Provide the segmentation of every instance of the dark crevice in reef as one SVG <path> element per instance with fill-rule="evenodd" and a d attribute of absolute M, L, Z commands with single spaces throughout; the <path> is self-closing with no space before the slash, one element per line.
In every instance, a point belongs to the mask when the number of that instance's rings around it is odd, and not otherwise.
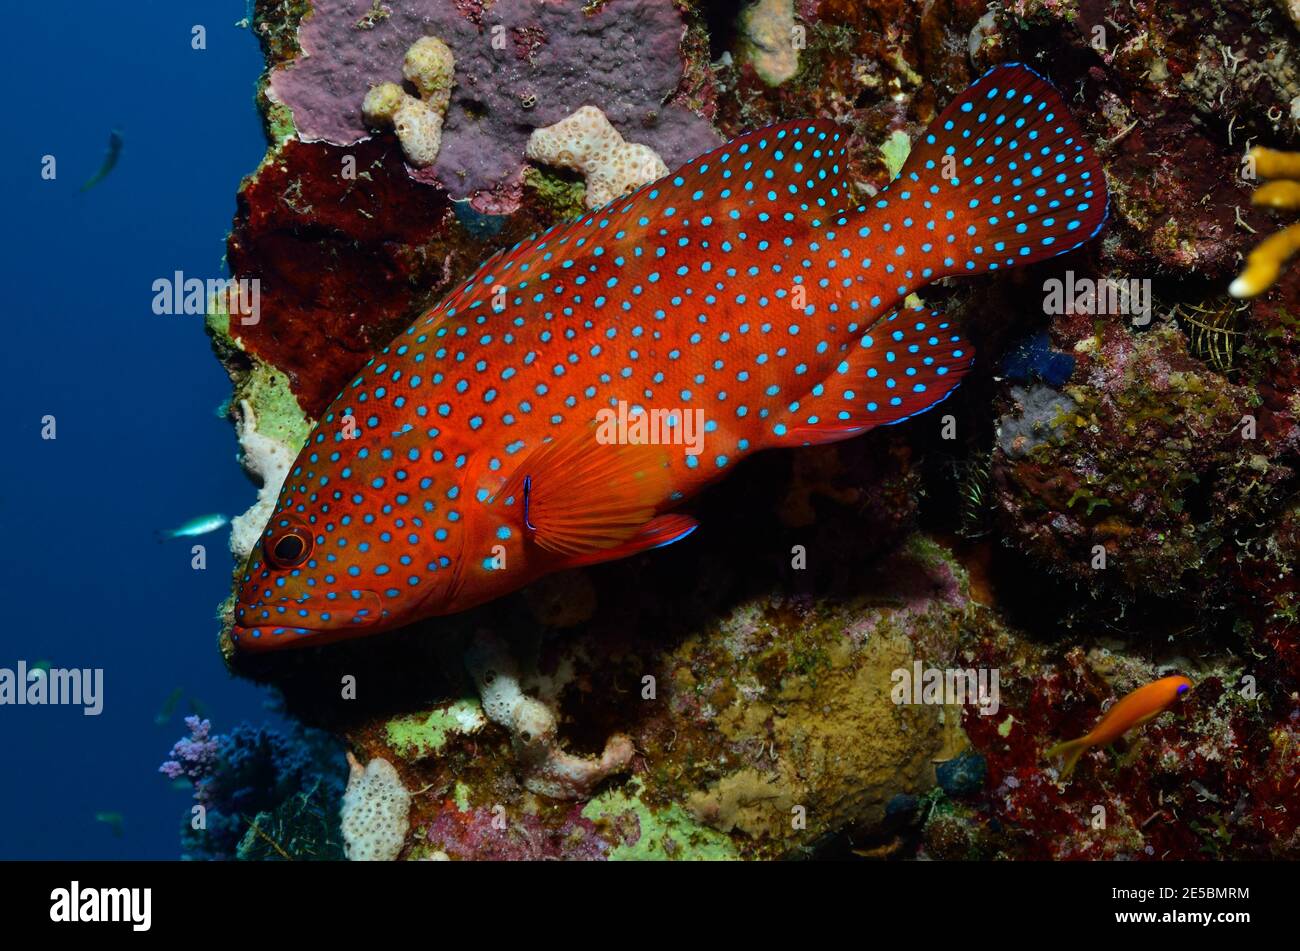
<path fill-rule="evenodd" d="M 740 12 L 746 4 L 743 0 L 706 0 L 700 6 L 700 12 L 704 18 L 708 32 L 710 48 L 710 59 L 715 62 L 726 52 L 733 50 L 737 36 L 737 26 Z"/>

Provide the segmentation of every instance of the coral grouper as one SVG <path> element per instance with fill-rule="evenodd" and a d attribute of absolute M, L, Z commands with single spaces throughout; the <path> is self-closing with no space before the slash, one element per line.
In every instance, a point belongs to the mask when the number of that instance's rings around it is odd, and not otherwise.
<path fill-rule="evenodd" d="M 793 121 L 744 135 L 632 194 L 490 258 L 462 286 L 376 355 L 325 411 L 289 474 L 265 532 L 243 573 L 233 635 L 241 650 L 272 649 L 376 632 L 484 603 L 555 570 L 623 557 L 681 539 L 696 523 L 672 509 L 755 451 L 838 441 L 922 412 L 947 396 L 971 364 L 973 353 L 954 324 L 933 311 L 900 307 L 906 295 L 940 278 L 1020 266 L 1068 251 L 1099 233 L 1108 200 L 1101 167 L 1052 86 L 1023 65 L 993 68 L 948 106 L 913 150 L 898 178 L 867 204 L 851 207 L 841 173 L 844 133 L 826 120 Z M 619 412 L 618 428 L 600 421 Z"/>

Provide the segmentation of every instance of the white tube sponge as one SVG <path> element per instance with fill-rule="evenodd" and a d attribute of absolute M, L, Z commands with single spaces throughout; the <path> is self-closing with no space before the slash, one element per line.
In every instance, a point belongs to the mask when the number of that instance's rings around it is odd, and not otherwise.
<path fill-rule="evenodd" d="M 466 653 L 466 664 L 478 687 L 483 708 L 488 718 L 509 731 L 524 786 L 531 792 L 552 798 L 569 800 L 589 798 L 595 786 L 609 776 L 627 769 L 634 752 L 631 740 L 620 734 L 610 735 L 599 760 L 572 755 L 559 747 L 556 717 L 544 703 L 523 693 L 516 665 L 505 645 L 491 633 L 479 632 Z"/>
<path fill-rule="evenodd" d="M 432 165 L 440 151 L 443 122 L 454 79 L 454 56 L 446 44 L 436 37 L 422 37 L 407 51 L 403 65 L 403 77 L 419 91 L 418 98 L 407 93 L 396 83 L 384 83 L 370 88 L 363 102 L 362 111 L 367 123 L 378 128 L 390 126 L 394 128 L 408 163 L 421 168 Z"/>
<path fill-rule="evenodd" d="M 531 161 L 579 172 L 586 180 L 585 204 L 590 210 L 599 207 L 667 174 L 668 168 L 658 154 L 645 145 L 625 142 L 600 109 L 593 106 L 584 106 L 568 117 L 552 125 L 534 130 L 529 139 L 525 154 Z"/>
<path fill-rule="evenodd" d="M 341 826 L 346 858 L 355 861 L 391 861 L 396 859 L 404 843 L 409 824 L 410 796 L 393 765 L 382 758 L 372 759 L 364 769 L 349 751 L 347 755 L 350 773 L 341 808 Z"/>

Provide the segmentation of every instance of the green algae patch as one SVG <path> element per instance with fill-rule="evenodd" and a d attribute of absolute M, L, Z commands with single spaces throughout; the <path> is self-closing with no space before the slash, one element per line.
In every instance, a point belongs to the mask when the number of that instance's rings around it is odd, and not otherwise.
<path fill-rule="evenodd" d="M 301 446 L 306 442 L 311 425 L 292 390 L 287 375 L 248 353 L 240 341 L 231 334 L 230 314 L 220 301 L 213 299 L 205 319 L 205 326 L 218 357 L 227 367 L 237 367 L 231 371 L 236 381 L 232 402 L 248 401 L 256 417 L 258 433 L 288 446 Z"/>
<path fill-rule="evenodd" d="M 465 783 L 458 781 L 454 785 L 453 797 L 458 811 L 463 812 L 467 812 L 470 808 L 470 789 Z"/>
<path fill-rule="evenodd" d="M 237 347 L 230 333 L 230 315 L 227 309 L 214 299 L 210 303 L 205 319 L 205 326 L 215 345 L 225 347 Z"/>
<path fill-rule="evenodd" d="M 288 107 L 278 103 L 268 102 L 264 120 L 264 127 L 271 145 L 268 155 L 276 152 L 283 143 L 297 134 L 292 112 Z"/>
<path fill-rule="evenodd" d="M 590 801 L 581 813 L 584 818 L 597 822 L 604 821 L 621 824 L 634 815 L 640 831 L 634 842 L 615 845 L 608 856 L 611 861 L 668 860 L 713 861 L 736 860 L 739 856 L 730 836 L 699 824 L 681 805 L 676 803 L 653 810 L 640 800 L 620 790 L 611 790 Z"/>
<path fill-rule="evenodd" d="M 258 360 L 254 360 L 252 368 L 239 393 L 240 398 L 248 400 L 256 413 L 258 432 L 287 446 L 301 446 L 306 442 L 310 429 L 310 424 L 291 389 L 288 378 L 284 373 Z"/>
<path fill-rule="evenodd" d="M 524 174 L 524 184 L 536 194 L 538 202 L 560 220 L 567 220 L 581 216 L 586 211 L 585 202 L 586 187 L 583 181 L 563 177 L 545 170 L 529 167 Z"/>
<path fill-rule="evenodd" d="M 447 706 L 436 709 L 426 714 L 402 717 L 389 721 L 386 726 L 387 745 L 399 756 L 408 760 L 422 759 L 441 750 L 453 734 L 474 732 L 483 727 L 487 722 L 477 698 L 463 698 Z"/>
<path fill-rule="evenodd" d="M 903 130 L 895 130 L 888 137 L 882 145 L 880 150 L 891 180 L 898 176 L 911 151 L 911 139 Z"/>

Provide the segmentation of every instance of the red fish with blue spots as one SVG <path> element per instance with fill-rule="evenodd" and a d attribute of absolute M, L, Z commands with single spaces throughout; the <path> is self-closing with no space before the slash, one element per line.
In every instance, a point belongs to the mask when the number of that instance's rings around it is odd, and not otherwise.
<path fill-rule="evenodd" d="M 232 636 L 240 650 L 265 650 L 373 633 L 482 604 L 557 570 L 620 558 L 684 538 L 696 523 L 674 509 L 754 452 L 842 440 L 919 414 L 948 395 L 971 365 L 973 353 L 957 327 L 938 312 L 900 306 L 906 296 L 939 279 L 1017 267 L 1069 251 L 1098 234 L 1107 216 L 1107 193 L 1100 165 L 1054 89 L 1030 69 L 1010 64 L 989 71 L 942 111 L 890 186 L 865 204 L 852 204 L 842 174 L 845 132 L 823 119 L 794 121 L 746 134 L 628 196 L 488 259 L 467 282 L 378 353 L 326 409 L 287 478 L 264 535 L 244 569 Z M 691 445 L 678 437 L 698 421 Z"/>

